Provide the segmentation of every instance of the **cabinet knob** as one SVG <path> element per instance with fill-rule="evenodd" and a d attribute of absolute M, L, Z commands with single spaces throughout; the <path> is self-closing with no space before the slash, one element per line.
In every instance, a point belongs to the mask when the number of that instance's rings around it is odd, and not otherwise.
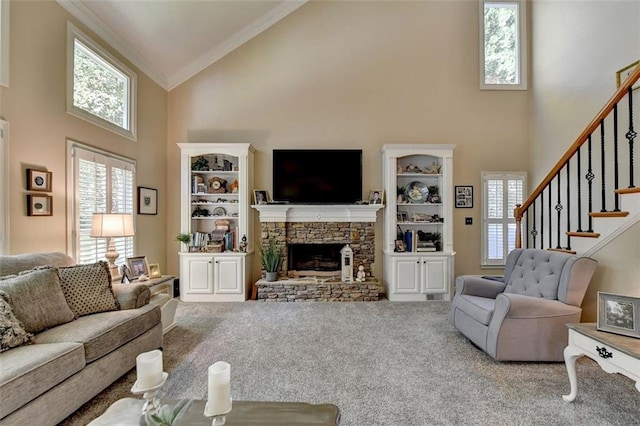
<path fill-rule="evenodd" d="M 420 264 L 420 263 L 419 259 L 417 262 L 416 260 L 416 264 Z"/>

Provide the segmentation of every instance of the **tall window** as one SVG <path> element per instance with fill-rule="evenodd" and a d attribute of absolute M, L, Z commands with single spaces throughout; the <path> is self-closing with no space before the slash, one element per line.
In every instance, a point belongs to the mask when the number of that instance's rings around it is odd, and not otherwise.
<path fill-rule="evenodd" d="M 507 254 L 515 248 L 516 227 L 514 213 L 515 205 L 523 202 L 526 185 L 526 172 L 482 172 L 483 192 L 483 224 L 482 235 L 483 239 L 482 264 L 486 266 L 501 266 L 505 264 Z"/>
<path fill-rule="evenodd" d="M 111 154 L 70 141 L 68 141 L 70 167 L 68 167 L 70 184 L 69 193 L 74 194 L 70 201 L 69 227 L 71 231 L 71 245 L 74 257 L 78 263 L 91 263 L 103 259 L 107 249 L 107 239 L 90 237 L 93 213 L 133 213 L 135 177 L 135 161 Z M 115 263 L 122 264 L 127 256 L 133 256 L 134 250 L 133 237 L 114 238 L 116 250 L 120 255 Z"/>
<path fill-rule="evenodd" d="M 526 72 L 525 0 L 497 1 L 480 0 L 480 89 L 523 90 L 527 89 Z"/>
<path fill-rule="evenodd" d="M 8 139 L 8 123 L 0 118 L 0 255 L 9 253 L 9 176 Z"/>
<path fill-rule="evenodd" d="M 136 140 L 136 128 L 135 123 L 136 75 L 128 68 L 95 43 L 69 22 L 67 32 L 68 68 L 67 111 L 72 114 L 127 137 Z"/>

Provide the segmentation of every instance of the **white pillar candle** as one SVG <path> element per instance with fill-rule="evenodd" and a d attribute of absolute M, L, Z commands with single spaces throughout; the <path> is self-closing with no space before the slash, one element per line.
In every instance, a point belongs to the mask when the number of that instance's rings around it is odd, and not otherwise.
<path fill-rule="evenodd" d="M 153 351 L 141 353 L 136 358 L 137 380 L 137 387 L 141 389 L 148 389 L 159 385 L 162 381 L 163 365 L 162 352 L 159 350 L 153 350 Z"/>
<path fill-rule="evenodd" d="M 219 361 L 208 367 L 208 404 L 207 411 L 212 415 L 217 415 L 222 414 L 228 411 L 230 407 L 230 366 L 227 362 Z"/>

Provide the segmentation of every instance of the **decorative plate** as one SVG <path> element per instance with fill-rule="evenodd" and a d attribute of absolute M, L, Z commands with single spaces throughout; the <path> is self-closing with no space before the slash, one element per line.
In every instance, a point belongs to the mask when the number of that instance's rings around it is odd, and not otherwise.
<path fill-rule="evenodd" d="M 427 200 L 429 195 L 429 191 L 428 187 L 425 183 L 418 181 L 414 181 L 405 186 L 405 199 L 410 203 L 425 203 Z"/>
<path fill-rule="evenodd" d="M 226 216 L 226 210 L 222 207 L 216 207 L 213 211 L 213 215 L 218 216 Z"/>

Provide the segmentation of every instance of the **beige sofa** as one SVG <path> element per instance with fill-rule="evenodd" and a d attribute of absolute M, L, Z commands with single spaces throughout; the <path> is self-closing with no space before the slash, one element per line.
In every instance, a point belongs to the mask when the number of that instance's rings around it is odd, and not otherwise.
<path fill-rule="evenodd" d="M 160 310 L 155 304 L 149 304 L 150 292 L 145 285 L 113 284 L 112 301 L 114 293 L 119 305 L 117 310 L 83 315 L 63 324 L 35 333 L 35 343 L 18 346 L 0 353 L 0 425 L 54 425 L 63 420 L 129 370 L 135 367 L 135 358 L 139 353 L 162 347 L 162 328 Z M 42 265 L 53 265 L 58 272 L 73 264 L 73 259 L 62 253 L 37 253 L 24 255 L 0 256 L 0 277 L 13 276 L 18 273 Z"/>

